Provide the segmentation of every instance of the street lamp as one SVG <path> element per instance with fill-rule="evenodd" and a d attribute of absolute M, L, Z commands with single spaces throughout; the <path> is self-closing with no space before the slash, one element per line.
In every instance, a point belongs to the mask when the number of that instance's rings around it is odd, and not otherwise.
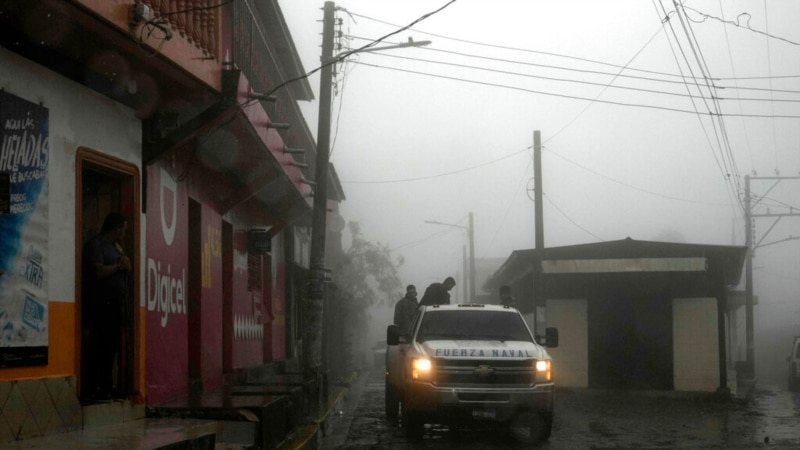
<path fill-rule="evenodd" d="M 474 239 L 474 228 L 473 213 L 469 212 L 469 225 L 466 227 L 461 225 L 446 223 L 430 220 L 426 220 L 425 223 L 440 225 L 449 226 L 466 230 L 468 234 L 469 245 L 470 249 L 470 264 L 469 287 L 470 289 L 468 302 L 474 302 L 476 298 L 475 279 L 476 279 L 475 262 Z"/>

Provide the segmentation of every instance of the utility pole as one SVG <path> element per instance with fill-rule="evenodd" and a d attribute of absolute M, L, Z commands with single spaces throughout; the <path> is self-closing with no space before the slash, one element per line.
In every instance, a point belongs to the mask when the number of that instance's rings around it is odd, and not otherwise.
<path fill-rule="evenodd" d="M 464 299 L 462 303 L 469 303 L 468 296 L 468 266 L 467 249 L 466 245 L 462 246 L 463 266 L 463 299 Z"/>
<path fill-rule="evenodd" d="M 753 244 L 751 206 L 750 176 L 746 174 L 745 179 L 745 244 L 746 248 L 745 277 L 745 302 L 746 336 L 746 355 L 747 369 L 751 377 L 755 378 L 754 353 L 753 287 L 752 259 L 753 255 Z"/>
<path fill-rule="evenodd" d="M 328 393 L 327 366 L 327 340 L 323 338 L 323 334 L 327 305 L 325 286 L 327 272 L 325 253 L 327 203 L 328 173 L 330 154 L 331 111 L 332 97 L 333 73 L 334 66 L 339 60 L 356 53 L 408 47 L 420 47 L 430 44 L 430 40 L 414 42 L 410 37 L 408 42 L 389 46 L 365 48 L 353 51 L 348 51 L 334 56 L 335 18 L 336 7 L 334 1 L 325 1 L 323 11 L 323 32 L 320 74 L 319 110 L 315 175 L 315 186 L 312 216 L 312 234 L 310 256 L 309 295 L 306 309 L 303 336 L 303 367 L 306 379 L 316 381 L 319 393 L 318 402 L 327 401 Z"/>
<path fill-rule="evenodd" d="M 773 181 L 773 185 L 768 189 L 767 193 L 775 187 L 782 181 L 787 181 L 791 180 L 798 181 L 800 177 L 750 177 L 748 174 L 745 178 L 745 244 L 747 251 L 745 265 L 745 286 L 746 336 L 746 350 L 747 364 L 750 376 L 755 377 L 754 313 L 753 272 L 752 258 L 756 249 L 762 247 L 800 238 L 791 236 L 772 242 L 761 244 L 782 217 L 800 217 L 800 211 L 796 212 L 795 208 L 789 207 L 789 213 L 771 213 L 768 208 L 767 213 L 753 213 L 753 208 L 755 208 L 766 193 L 761 195 L 754 204 L 751 198 L 751 181 Z M 753 222 L 755 218 L 775 218 L 774 222 L 760 239 L 754 243 Z"/>
<path fill-rule="evenodd" d="M 544 302 L 544 290 L 542 272 L 542 254 L 544 247 L 543 212 L 543 196 L 541 162 L 541 143 L 539 130 L 535 130 L 533 137 L 534 142 L 533 151 L 534 189 L 535 215 L 535 251 L 533 276 L 534 290 L 533 315 L 534 319 L 533 328 L 534 336 L 537 336 L 538 318 L 538 313 L 537 309 L 539 304 Z"/>
<path fill-rule="evenodd" d="M 321 58 L 319 110 L 315 175 L 315 188 L 312 216 L 312 234 L 310 254 L 310 267 L 309 296 L 306 310 L 305 331 L 303 335 L 303 365 L 306 378 L 316 381 L 319 395 L 317 401 L 321 403 L 327 400 L 327 380 L 321 366 L 324 353 L 322 335 L 325 310 L 325 281 L 326 277 L 325 250 L 330 127 L 330 112 L 333 70 L 334 26 L 335 2 L 327 1 L 324 6 L 322 53 Z"/>
<path fill-rule="evenodd" d="M 475 262 L 474 231 L 474 226 L 473 213 L 469 212 L 469 223 L 466 227 L 462 225 L 446 223 L 430 220 L 426 220 L 425 223 L 448 226 L 463 229 L 467 232 L 470 250 L 469 288 L 470 287 L 469 297 L 467 297 L 466 286 L 464 292 L 465 298 L 464 303 L 472 303 L 475 299 L 475 281 L 476 277 Z M 466 254 L 464 254 L 465 258 L 464 264 L 465 274 L 465 278 L 467 277 L 466 272 Z"/>
<path fill-rule="evenodd" d="M 473 212 L 469 212 L 469 228 L 468 228 L 470 252 L 470 297 L 467 301 L 467 303 L 471 303 L 475 301 L 476 295 L 476 277 L 475 258 L 474 235 L 474 227 Z"/>

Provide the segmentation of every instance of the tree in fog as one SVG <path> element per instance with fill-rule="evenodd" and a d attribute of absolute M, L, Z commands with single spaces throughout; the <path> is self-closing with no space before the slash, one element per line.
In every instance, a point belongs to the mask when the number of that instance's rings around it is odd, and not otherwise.
<path fill-rule="evenodd" d="M 377 304 L 393 304 L 402 286 L 397 270 L 403 262 L 402 258 L 393 259 L 389 248 L 384 244 L 368 241 L 362 236 L 359 224 L 355 222 L 348 222 L 348 230 L 351 236 L 351 244 L 333 269 L 332 276 L 334 287 L 329 291 L 331 310 L 325 313 L 331 316 L 331 328 L 329 336 L 335 343 L 328 348 L 346 349 L 350 354 L 330 358 L 332 368 L 335 373 L 346 374 L 351 367 L 360 363 L 358 359 L 353 360 L 353 355 L 364 355 L 369 345 L 365 340 L 369 329 L 369 308 Z M 337 340 L 344 345 L 336 345 Z"/>
<path fill-rule="evenodd" d="M 348 230 L 351 235 L 351 245 L 345 252 L 340 264 L 334 268 L 334 282 L 350 296 L 349 303 L 360 310 L 365 310 L 369 307 L 379 303 L 391 302 L 401 289 L 401 283 L 398 274 L 398 269 L 403 259 L 393 260 L 387 245 L 368 241 L 362 236 L 359 224 L 355 222 L 348 222 Z"/>

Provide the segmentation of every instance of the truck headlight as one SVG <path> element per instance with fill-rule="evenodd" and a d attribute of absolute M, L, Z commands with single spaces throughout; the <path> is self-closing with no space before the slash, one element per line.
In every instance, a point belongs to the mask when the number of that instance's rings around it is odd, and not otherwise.
<path fill-rule="evenodd" d="M 411 375 L 412 379 L 417 380 L 429 379 L 432 371 L 432 363 L 430 359 L 424 358 L 415 358 L 412 360 Z"/>
<path fill-rule="evenodd" d="M 551 360 L 536 360 L 535 363 L 535 382 L 548 382 L 552 381 Z"/>

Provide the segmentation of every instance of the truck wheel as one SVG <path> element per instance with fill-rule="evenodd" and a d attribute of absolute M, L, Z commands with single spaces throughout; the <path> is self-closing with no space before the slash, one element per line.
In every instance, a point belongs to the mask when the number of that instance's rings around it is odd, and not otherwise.
<path fill-rule="evenodd" d="M 406 436 L 412 439 L 418 439 L 422 437 L 424 428 L 424 422 L 420 418 L 416 416 L 414 412 L 408 410 L 403 404 L 401 407 L 402 414 L 401 423 Z"/>
<path fill-rule="evenodd" d="M 553 419 L 553 415 L 528 412 L 522 414 L 513 420 L 510 425 L 512 434 L 517 440 L 527 444 L 537 444 L 548 440 L 551 434 Z"/>
<path fill-rule="evenodd" d="M 535 443 L 536 442 L 543 442 L 548 440 L 551 434 L 553 420 L 553 416 L 549 414 L 539 414 L 533 424 L 531 424 L 531 429 L 530 433 Z"/>
<path fill-rule="evenodd" d="M 797 371 L 796 365 L 792 364 L 789 374 L 788 379 L 788 389 L 791 393 L 800 390 L 800 381 L 796 375 Z"/>
<path fill-rule="evenodd" d="M 387 419 L 392 420 L 396 420 L 398 417 L 399 406 L 400 404 L 397 394 L 390 384 L 387 378 L 385 381 L 385 414 Z"/>

